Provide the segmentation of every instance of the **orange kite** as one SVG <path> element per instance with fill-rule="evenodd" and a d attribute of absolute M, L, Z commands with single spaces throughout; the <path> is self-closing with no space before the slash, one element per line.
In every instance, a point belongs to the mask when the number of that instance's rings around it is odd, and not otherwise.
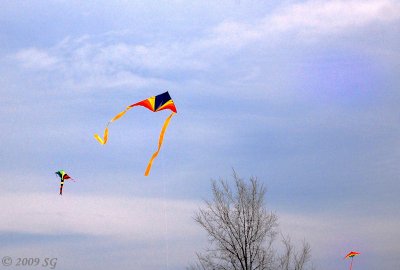
<path fill-rule="evenodd" d="M 348 253 L 345 257 L 345 259 L 351 258 L 350 270 L 352 269 L 352 265 L 354 256 L 356 256 L 360 254 L 359 252 L 352 251 Z"/>
<path fill-rule="evenodd" d="M 172 117 L 177 111 L 173 101 L 168 92 L 166 92 L 156 96 L 153 96 L 149 98 L 133 104 L 126 107 L 125 110 L 119 113 L 107 123 L 104 133 L 103 138 L 102 138 L 97 134 L 94 135 L 95 139 L 101 144 L 104 145 L 107 143 L 109 130 L 108 128 L 111 123 L 117 120 L 122 117 L 125 113 L 131 109 L 136 106 L 142 106 L 154 112 L 156 112 L 167 109 L 172 111 L 165 121 L 159 136 L 158 148 L 156 152 L 154 152 L 148 164 L 145 172 L 145 176 L 148 176 L 149 172 L 150 172 L 153 161 L 157 156 L 161 148 L 163 142 L 164 134 L 167 128 Z"/>

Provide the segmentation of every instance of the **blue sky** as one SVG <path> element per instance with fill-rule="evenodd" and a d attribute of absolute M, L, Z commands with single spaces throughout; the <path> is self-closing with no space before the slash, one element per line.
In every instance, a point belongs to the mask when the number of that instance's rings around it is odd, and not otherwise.
<path fill-rule="evenodd" d="M 308 240 L 312 247 L 314 265 L 319 269 L 345 269 L 349 265 L 342 258 L 350 249 L 361 252 L 353 269 L 396 269 L 400 267 L 400 214 L 399 184 L 400 114 L 400 2 L 395 0 L 305 1 L 103 1 L 61 1 L 5 1 L 0 11 L 0 139 L 1 143 L 0 162 L 0 255 L 14 257 L 58 257 L 57 269 L 182 269 L 195 259 L 195 252 L 206 247 L 206 236 L 193 221 L 194 212 L 210 194 L 210 179 L 231 178 L 232 167 L 243 177 L 256 176 L 267 186 L 267 206 L 278 214 L 282 231 L 297 241 Z M 151 113 L 144 109 L 132 110 L 111 126 L 109 144 L 100 147 L 93 137 L 94 133 L 102 132 L 107 121 L 128 105 L 165 91 L 169 91 L 178 109 L 167 131 L 163 147 L 149 177 L 142 176 L 148 160 L 155 149 L 159 131 L 168 112 Z M 53 172 L 62 168 L 79 181 L 65 184 L 63 197 L 58 196 L 58 180 Z"/>

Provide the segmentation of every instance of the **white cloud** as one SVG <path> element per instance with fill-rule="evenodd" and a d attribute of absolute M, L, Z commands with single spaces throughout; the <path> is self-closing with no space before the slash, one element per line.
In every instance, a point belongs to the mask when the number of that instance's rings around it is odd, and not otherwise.
<path fill-rule="evenodd" d="M 238 49 L 247 44 L 259 40 L 265 34 L 256 26 L 246 23 L 230 21 L 224 21 L 212 29 L 210 37 L 204 40 L 203 44 L 204 48 L 202 49 L 215 47 L 220 48 L 231 49 Z"/>
<path fill-rule="evenodd" d="M 260 48 L 277 50 L 282 42 L 293 41 L 318 41 L 323 42 L 326 37 L 334 37 L 348 36 L 357 32 L 368 34 L 368 27 L 372 25 L 383 27 L 400 19 L 400 3 L 393 0 L 352 0 L 348 1 L 340 0 L 327 1 L 314 0 L 302 2 L 287 4 L 280 7 L 267 14 L 262 19 L 252 19 L 250 15 L 247 20 L 236 21 L 231 19 L 224 20 L 212 28 L 204 29 L 202 36 L 194 36 L 165 41 L 151 41 L 144 43 L 133 43 L 128 32 L 108 32 L 102 35 L 87 35 L 75 38 L 68 37 L 54 46 L 47 49 L 31 48 L 22 50 L 15 54 L 15 58 L 25 67 L 49 70 L 56 73 L 63 82 L 78 88 L 111 88 L 125 86 L 132 88 L 142 88 L 148 86 L 166 85 L 176 80 L 191 80 L 197 72 L 211 72 L 216 67 L 220 67 L 228 61 L 233 54 L 237 54 L 244 47 L 255 44 Z M 363 44 L 363 48 L 367 50 L 367 45 Z M 249 72 L 245 66 L 245 72 Z"/>
<path fill-rule="evenodd" d="M 400 16 L 400 3 L 393 0 L 336 0 L 330 1 L 313 0 L 309 1 L 286 5 L 279 8 L 272 13 L 266 15 L 263 19 L 249 23 L 239 22 L 223 22 L 214 29 L 209 43 L 232 48 L 240 47 L 252 42 L 263 41 L 267 44 L 279 40 L 288 34 L 293 33 L 298 36 L 304 38 L 320 39 L 327 35 L 337 35 L 354 32 L 363 27 L 378 23 L 389 23 L 399 20 Z"/>
<path fill-rule="evenodd" d="M 26 255 L 38 257 L 46 257 L 51 256 L 61 258 L 63 269 L 86 269 L 90 268 L 103 269 L 108 269 L 116 265 L 120 269 L 135 266 L 146 269 L 159 269 L 161 265 L 169 264 L 182 266 L 195 259 L 195 252 L 205 241 L 199 234 L 200 229 L 192 219 L 194 212 L 199 205 L 196 201 L 155 198 L 137 198 L 94 195 L 94 196 L 66 194 L 62 196 L 31 192 L 33 193 L 1 193 L 0 202 L 3 207 L 0 213 L 0 235 L 10 239 L 0 247 L 0 253 L 14 257 Z M 100 250 L 107 246 L 103 254 Z M 35 239 L 41 239 L 39 244 Z"/>
<path fill-rule="evenodd" d="M 284 7 L 278 12 L 272 16 L 265 19 L 265 24 L 266 30 L 269 26 L 272 30 L 281 32 L 288 31 L 295 31 L 300 34 L 317 35 L 322 35 L 339 34 L 343 32 L 353 31 L 359 27 L 367 26 L 370 24 L 394 21 L 400 19 L 400 3 L 392 0 L 345 0 L 323 1 L 309 1 Z"/>
<path fill-rule="evenodd" d="M 170 254 L 170 261 L 178 264 L 184 261 L 194 260 L 194 252 L 206 247 L 206 234 L 192 219 L 194 213 L 202 203 L 194 200 L 176 200 L 157 198 L 136 198 L 93 195 L 88 196 L 68 194 L 63 196 L 41 193 L 3 193 L 0 199 L 0 204 L 4 206 L 0 214 L 0 233 L 20 233 L 24 235 L 34 234 L 43 235 L 84 235 L 105 237 L 114 245 L 130 243 L 151 243 L 146 248 L 140 248 L 140 256 L 151 257 L 154 252 L 159 252 L 161 242 Z M 347 262 L 342 260 L 346 252 L 355 249 L 366 255 L 370 254 L 372 258 L 363 258 L 364 263 L 377 263 L 378 258 L 387 259 L 389 267 L 396 263 L 397 250 L 400 250 L 399 233 L 400 219 L 395 216 L 390 217 L 377 215 L 365 216 L 350 216 L 346 213 L 333 213 L 329 211 L 321 214 L 301 214 L 282 212 L 277 213 L 281 230 L 284 235 L 290 235 L 296 246 L 304 239 L 311 244 L 313 260 L 317 268 L 336 269 Z M 17 254 L 25 249 L 19 247 L 14 250 L 6 246 L 4 250 L 11 254 Z M 45 248 L 43 252 L 49 249 Z"/>
<path fill-rule="evenodd" d="M 56 57 L 50 55 L 47 51 L 35 48 L 30 48 L 28 49 L 24 49 L 18 52 L 15 56 L 18 61 L 20 61 L 23 66 L 29 68 L 33 68 L 46 69 L 54 67 L 57 63 L 58 61 Z"/>
<path fill-rule="evenodd" d="M 62 78 L 62 83 L 79 89 L 98 88 L 110 88 L 122 86 L 128 86 L 132 88 L 141 88 L 154 85 L 166 85 L 166 81 L 161 74 L 172 72 L 203 69 L 206 65 L 200 60 L 196 59 L 184 45 L 179 43 L 157 44 L 148 45 L 144 44 L 132 44 L 120 40 L 121 36 L 115 36 L 107 42 L 97 42 L 94 37 L 85 36 L 74 39 L 66 38 L 54 46 L 47 49 L 32 48 L 21 50 L 13 56 L 23 67 L 50 72 L 57 75 L 52 78 Z"/>
<path fill-rule="evenodd" d="M 123 240 L 147 240 L 164 239 L 167 233 L 169 239 L 194 239 L 205 234 L 192 219 L 195 211 L 203 204 L 199 201 L 177 200 L 154 198 L 135 198 L 94 195 L 89 196 L 75 195 L 52 195 L 41 193 L 5 193 L 0 198 L 0 204 L 4 206 L 0 214 L 0 231 L 33 234 L 84 234 L 96 236 L 109 236 Z M 324 256 L 323 247 L 340 250 L 344 248 L 354 248 L 350 244 L 359 243 L 361 248 L 368 249 L 375 253 L 396 251 L 400 249 L 400 245 L 397 240 L 399 235 L 400 220 L 397 216 L 380 218 L 376 215 L 370 216 L 349 216 L 344 213 L 329 213 L 322 214 L 304 215 L 288 213 L 278 213 L 280 227 L 283 233 L 291 235 L 295 240 L 305 239 L 310 242 L 316 251 L 315 257 Z M 366 246 L 370 243 L 374 243 L 374 246 Z M 332 254 L 331 250 L 326 254 Z"/>
<path fill-rule="evenodd" d="M 0 214 L 0 231 L 21 233 L 42 234 L 84 234 L 96 236 L 109 236 L 120 239 L 145 240 L 164 239 L 166 232 L 169 237 L 180 239 L 193 237 L 196 233 L 196 226 L 191 218 L 197 207 L 197 201 L 185 201 L 151 198 L 121 198 L 106 196 L 82 196 L 72 195 L 64 196 L 35 193 L 27 194 L 3 194 L 0 199 L 0 204 L 6 206 Z"/>

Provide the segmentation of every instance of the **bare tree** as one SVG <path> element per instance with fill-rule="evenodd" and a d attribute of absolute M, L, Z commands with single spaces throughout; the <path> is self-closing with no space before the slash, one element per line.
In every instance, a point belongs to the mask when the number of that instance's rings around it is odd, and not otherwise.
<path fill-rule="evenodd" d="M 204 202 L 207 204 L 196 213 L 195 220 L 208 234 L 211 247 L 203 254 L 197 253 L 198 262 L 187 269 L 218 270 L 273 270 L 277 269 L 288 270 L 303 270 L 310 257 L 310 246 L 304 242 L 301 252 L 296 252 L 289 238 L 282 237 L 284 251 L 282 255 L 278 255 L 277 251 L 272 247 L 278 232 L 277 215 L 267 211 L 264 201 L 266 190 L 263 185 L 260 185 L 257 179 L 252 177 L 248 183 L 241 179 L 237 174 L 233 172 L 235 183 L 234 190 L 223 180 L 212 182 L 212 200 Z"/>
<path fill-rule="evenodd" d="M 284 270 L 300 270 L 305 269 L 307 263 L 311 257 L 311 250 L 310 246 L 307 242 L 303 241 L 301 251 L 297 252 L 291 241 L 289 236 L 284 237 L 282 234 L 282 242 L 284 247 L 284 251 L 282 255 L 278 256 L 278 263 L 275 269 Z"/>

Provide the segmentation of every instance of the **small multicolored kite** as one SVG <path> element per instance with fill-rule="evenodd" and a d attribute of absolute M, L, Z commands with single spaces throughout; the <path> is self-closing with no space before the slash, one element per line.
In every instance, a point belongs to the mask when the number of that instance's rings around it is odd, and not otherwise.
<path fill-rule="evenodd" d="M 64 170 L 60 170 L 54 173 L 57 174 L 60 178 L 61 181 L 60 186 L 60 193 L 58 194 L 62 195 L 63 186 L 64 184 L 64 180 L 72 179 L 70 180 L 74 181 L 75 181 L 75 180 L 71 178 L 68 174 L 66 174 Z"/>
<path fill-rule="evenodd" d="M 345 257 L 345 259 L 350 258 L 354 258 L 352 257 L 356 256 L 360 254 L 359 252 L 352 251 L 348 253 Z"/>
<path fill-rule="evenodd" d="M 353 260 L 354 256 L 356 256 L 360 254 L 359 252 L 352 251 L 348 253 L 345 257 L 345 259 L 351 258 L 350 270 L 352 269 Z"/>
<path fill-rule="evenodd" d="M 97 134 L 94 135 L 95 139 L 101 144 L 103 145 L 107 143 L 109 130 L 108 128 L 111 123 L 117 120 L 122 117 L 125 113 L 131 109 L 136 106 L 142 106 L 154 112 L 156 112 L 167 109 L 171 110 L 172 112 L 167 118 L 164 123 L 161 131 L 159 137 L 158 148 L 156 152 L 154 152 L 148 164 L 145 172 L 145 176 L 148 176 L 154 159 L 156 158 L 159 152 L 163 142 L 164 134 L 167 128 L 172 117 L 177 111 L 173 101 L 168 92 L 166 92 L 156 96 L 153 96 L 149 98 L 133 104 L 126 107 L 124 111 L 123 111 L 118 114 L 108 122 L 104 131 L 103 139 Z"/>

